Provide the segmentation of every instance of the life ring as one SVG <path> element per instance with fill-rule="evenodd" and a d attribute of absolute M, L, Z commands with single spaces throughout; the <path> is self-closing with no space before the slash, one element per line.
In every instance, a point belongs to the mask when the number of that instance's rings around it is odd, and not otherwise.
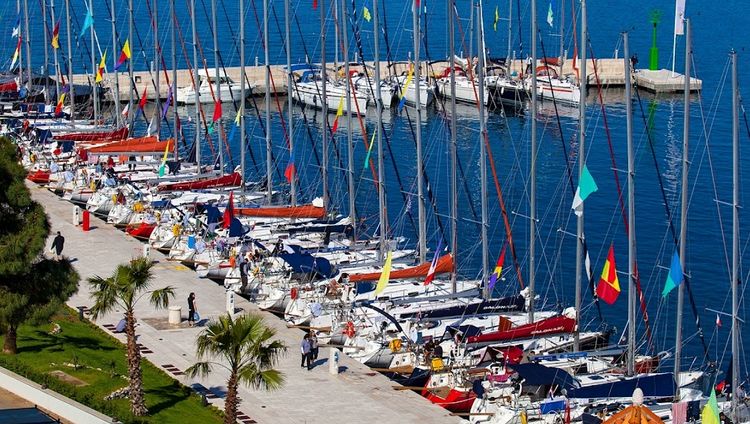
<path fill-rule="evenodd" d="M 350 338 L 352 338 L 355 336 L 356 332 L 353 321 L 348 321 L 345 326 L 344 331 L 343 329 L 343 334 Z"/>

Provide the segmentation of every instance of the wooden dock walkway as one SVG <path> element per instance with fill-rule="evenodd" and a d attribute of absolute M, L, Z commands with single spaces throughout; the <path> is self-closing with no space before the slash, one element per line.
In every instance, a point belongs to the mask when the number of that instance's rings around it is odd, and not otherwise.
<path fill-rule="evenodd" d="M 277 332 L 277 337 L 289 347 L 277 368 L 287 377 L 283 389 L 273 392 L 255 391 L 244 387 L 240 389 L 241 423 L 337 423 L 374 422 L 407 423 L 458 423 L 460 419 L 411 391 L 396 391 L 388 379 L 340 353 L 340 375 L 329 374 L 328 349 L 322 348 L 315 368 L 310 371 L 300 367 L 299 344 L 303 335 L 301 330 L 288 328 L 283 321 L 272 315 L 258 310 L 256 306 L 237 296 L 235 307 L 244 312 L 260 313 Z M 90 290 L 84 279 L 96 275 L 108 277 L 117 265 L 141 254 L 144 245 L 97 218 L 92 217 L 92 231 L 85 232 L 72 224 L 73 205 L 48 191 L 29 183 L 33 199 L 43 205 L 48 215 L 53 232 L 60 231 L 66 239 L 64 255 L 71 259 L 81 278 L 80 290 L 67 302 L 70 307 L 91 307 L 93 303 Z M 194 340 L 202 328 L 189 328 L 185 321 L 181 326 L 171 327 L 167 324 L 168 310 L 153 310 L 147 302 L 140 302 L 137 308 L 139 342 L 145 358 L 184 384 L 205 392 L 209 402 L 222 409 L 227 375 L 219 369 L 206 379 L 188 379 L 182 372 L 196 361 Z M 155 261 L 153 289 L 169 285 L 175 288 L 176 297 L 171 304 L 183 306 L 182 315 L 186 318 L 186 300 L 189 292 L 195 292 L 197 309 L 203 319 L 215 318 L 225 312 L 225 289 L 214 282 L 198 278 L 195 272 L 180 264 L 166 261 L 164 254 L 152 251 L 151 258 Z M 121 317 L 122 311 L 115 310 L 95 323 L 110 333 Z M 124 342 L 123 334 L 112 335 Z"/>

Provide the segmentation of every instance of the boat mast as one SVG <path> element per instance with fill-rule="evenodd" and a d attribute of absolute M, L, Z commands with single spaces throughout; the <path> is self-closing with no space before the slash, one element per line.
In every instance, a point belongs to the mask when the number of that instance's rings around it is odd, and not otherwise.
<path fill-rule="evenodd" d="M 324 123 L 322 133 L 322 183 L 323 207 L 326 212 L 328 211 L 329 203 L 328 168 L 328 160 L 329 156 L 328 149 L 328 134 L 328 125 L 327 70 L 326 45 L 327 41 L 326 32 L 326 11 L 325 0 L 319 0 L 320 16 L 321 52 L 321 72 L 322 94 L 321 98 L 322 112 Z M 333 4 L 335 9 L 336 0 L 334 0 Z M 337 51 L 337 44 L 333 50 Z"/>
<path fill-rule="evenodd" d="M 115 122 L 118 129 L 120 128 L 122 119 L 120 113 L 119 80 L 119 73 L 116 67 L 117 66 L 118 56 L 117 52 L 118 50 L 117 45 L 115 7 L 115 0 L 110 0 L 111 25 L 112 41 L 112 61 L 113 65 L 115 89 L 113 95 L 115 110 Z M 53 19 L 54 21 L 54 14 Z"/>
<path fill-rule="evenodd" d="M 25 37 L 26 50 L 27 80 L 26 85 L 30 92 L 32 80 L 31 55 L 30 32 L 29 29 L 28 6 L 28 0 L 24 0 L 24 13 L 25 27 L 23 32 Z"/>
<path fill-rule="evenodd" d="M 380 68 L 379 42 L 380 34 L 379 11 L 378 0 L 373 0 L 374 40 L 374 70 L 375 86 L 374 90 L 376 99 L 377 116 L 376 127 L 376 136 L 378 148 L 377 152 L 378 160 L 378 196 L 379 206 L 380 248 L 378 261 L 382 261 L 385 257 L 388 249 L 387 241 L 388 235 L 386 195 L 384 184 L 384 152 L 382 142 L 382 116 L 383 110 Z"/>
<path fill-rule="evenodd" d="M 128 74 L 130 89 L 130 93 L 128 103 L 128 108 L 129 132 L 132 134 L 134 126 L 134 119 L 136 115 L 134 109 L 134 98 L 138 98 L 139 94 L 135 82 L 133 72 L 133 59 L 131 54 L 131 57 L 128 61 Z M 129 0 L 128 7 L 129 12 L 128 31 L 128 42 L 133 39 L 133 28 L 134 24 L 133 15 L 133 0 Z"/>
<path fill-rule="evenodd" d="M 684 93 L 683 142 L 681 202 L 681 219 L 679 249 L 682 272 L 686 273 L 686 246 L 688 222 L 687 215 L 689 164 L 689 147 L 690 121 L 689 117 L 690 111 L 690 82 L 692 51 L 691 46 L 691 35 L 690 20 L 685 18 L 685 60 Z M 684 300 L 684 284 L 679 284 L 678 289 L 678 294 L 676 318 L 675 354 L 674 361 L 674 378 L 678 382 L 681 365 L 682 341 L 682 315 Z M 675 400 L 680 401 L 680 388 L 678 383 Z"/>
<path fill-rule="evenodd" d="M 586 47 L 588 38 L 587 25 L 586 0 L 581 0 L 581 45 L 580 54 L 581 64 L 579 84 L 580 95 L 579 104 L 579 149 L 578 153 L 579 171 L 579 183 L 584 170 L 585 162 L 585 130 L 587 79 Z M 581 290 L 582 286 L 584 253 L 583 248 L 584 232 L 583 205 L 580 205 L 581 213 L 577 216 L 576 259 L 575 298 L 576 322 L 576 329 L 574 333 L 574 350 L 579 352 L 580 348 L 581 296 Z"/>
<path fill-rule="evenodd" d="M 219 58 L 218 32 L 216 8 L 216 0 L 212 0 L 212 15 L 213 37 L 214 63 L 215 69 L 216 91 L 216 97 L 218 104 L 222 103 L 220 75 Z M 225 171 L 224 147 L 222 137 L 222 133 L 221 116 L 218 122 L 213 123 L 215 132 L 217 135 L 217 142 L 219 154 L 220 167 L 222 176 Z"/>
<path fill-rule="evenodd" d="M 245 23 L 244 0 L 239 0 L 239 18 L 240 32 L 239 36 L 240 44 L 240 101 L 239 112 L 240 118 L 240 158 L 241 180 L 244 184 L 246 176 L 245 169 L 246 154 L 245 135 L 245 129 L 244 110 L 246 97 L 245 53 L 245 31 L 244 27 Z"/>
<path fill-rule="evenodd" d="M 70 120 L 71 124 L 75 124 L 75 91 L 72 76 L 73 78 L 72 61 L 72 47 L 71 38 L 72 40 L 71 29 L 70 0 L 65 0 L 66 14 L 67 47 L 68 53 L 68 84 L 70 100 Z"/>
<path fill-rule="evenodd" d="M 195 110 L 194 125 L 195 137 L 194 144 L 195 142 L 196 161 L 198 168 L 198 174 L 201 175 L 201 157 L 200 134 L 201 129 L 200 120 L 200 90 L 199 67 L 199 58 L 197 50 L 197 43 L 198 41 L 196 23 L 196 0 L 192 0 L 191 5 L 191 16 L 192 32 L 194 69 L 194 96 Z"/>
<path fill-rule="evenodd" d="M 535 270 L 536 220 L 536 170 L 537 148 L 537 123 L 536 119 L 537 109 L 537 79 L 535 70 L 537 62 L 537 37 L 538 29 L 536 1 L 531 1 L 531 36 L 532 40 L 531 47 L 532 76 L 531 79 L 531 110 L 530 149 L 531 153 L 530 164 L 530 211 L 529 215 L 530 219 L 529 260 L 529 284 L 528 323 L 534 323 L 534 304 L 536 275 Z"/>
<path fill-rule="evenodd" d="M 60 95 L 60 83 L 59 81 L 61 73 L 60 73 L 58 61 L 57 49 L 53 48 L 53 57 L 55 73 L 55 89 L 56 87 L 55 95 L 58 99 Z M 56 25 L 55 14 L 54 0 L 50 0 L 50 8 L 51 18 L 53 26 Z M 58 29 L 58 47 L 59 45 L 59 27 Z"/>
<path fill-rule="evenodd" d="M 489 267 L 488 254 L 489 249 L 487 229 L 488 218 L 487 185 L 487 152 L 486 145 L 487 135 L 485 117 L 484 92 L 484 53 L 481 1 L 476 5 L 477 15 L 477 54 L 478 58 L 477 75 L 479 95 L 480 149 L 481 204 L 481 230 L 482 252 L 482 277 L 483 295 L 484 299 L 488 299 L 492 296 L 487 285 L 489 276 L 488 271 Z"/>
<path fill-rule="evenodd" d="M 457 272 L 456 263 L 458 240 L 458 213 L 457 206 L 458 202 L 457 153 L 457 148 L 456 101 L 455 94 L 456 90 L 455 69 L 455 0 L 449 0 L 448 5 L 449 45 L 450 79 L 451 94 L 450 99 L 451 114 L 450 118 L 451 134 L 450 146 L 451 172 L 451 199 L 450 203 L 451 211 L 451 253 L 453 256 L 453 263 L 451 275 L 451 283 L 452 293 L 456 294 L 457 288 Z"/>
<path fill-rule="evenodd" d="M 285 18 L 286 55 L 287 69 L 287 91 L 288 115 L 287 119 L 289 151 L 293 157 L 294 151 L 294 135 L 293 94 L 293 74 L 291 68 L 291 52 L 290 23 L 290 9 L 289 0 L 284 0 Z M 297 205 L 297 171 L 291 172 L 290 185 L 290 198 L 292 207 Z"/>
<path fill-rule="evenodd" d="M 566 57 L 565 52 L 565 48 L 564 44 L 565 40 L 564 36 L 565 24 L 565 1 L 562 1 L 560 5 L 560 27 L 559 31 L 560 41 L 559 45 L 560 53 L 560 59 L 559 63 L 561 74 Z"/>
<path fill-rule="evenodd" d="M 91 58 L 93 77 L 92 86 L 93 94 L 92 98 L 93 104 L 93 115 L 94 123 L 98 122 L 99 109 L 98 92 L 98 86 L 96 80 L 96 75 L 98 74 L 98 70 L 95 53 L 95 36 L 94 23 L 90 27 L 90 34 L 91 54 Z M 89 0 L 89 12 L 92 17 L 93 15 L 93 0 Z"/>
<path fill-rule="evenodd" d="M 423 161 L 421 125 L 422 120 L 421 111 L 420 92 L 421 88 L 420 71 L 420 43 L 421 39 L 420 28 L 420 13 L 419 2 L 415 0 L 413 7 L 413 38 L 414 60 L 414 81 L 413 85 L 415 92 L 415 99 L 416 129 L 415 127 L 417 174 L 418 226 L 419 262 L 422 263 L 426 261 L 426 213 L 423 194 Z"/>
<path fill-rule="evenodd" d="M 513 0 L 508 0 L 509 7 L 508 12 L 508 24 L 507 45 L 506 68 L 510 74 L 511 61 L 512 53 L 512 20 Z M 535 9 L 536 6 L 533 1 L 531 7 Z M 534 25 L 533 20 L 531 25 Z"/>
<path fill-rule="evenodd" d="M 628 187 L 628 302 L 628 318 L 627 375 L 632 377 L 635 373 L 635 349 L 636 327 L 635 310 L 636 306 L 635 279 L 636 254 L 635 245 L 635 210 L 634 163 L 632 119 L 632 93 L 631 68 L 628 31 L 623 33 L 625 84 L 626 130 L 628 171 L 627 169 Z"/>
<path fill-rule="evenodd" d="M 272 153 L 271 132 L 271 94 L 269 54 L 268 33 L 268 22 L 269 18 L 268 7 L 268 0 L 263 0 L 263 34 L 264 50 L 265 72 L 265 120 L 266 160 L 266 191 L 267 203 L 271 205 L 272 199 L 273 187 L 272 160 L 271 151 Z"/>
<path fill-rule="evenodd" d="M 733 125 L 732 129 L 733 187 L 732 242 L 732 279 L 731 283 L 732 295 L 732 358 L 732 376 L 731 387 L 733 393 L 731 397 L 731 419 L 735 422 L 740 422 L 738 397 L 735 395 L 738 391 L 740 368 L 739 316 L 739 309 L 738 286 L 740 281 L 739 268 L 739 203 L 740 199 L 739 160 L 739 96 L 738 81 L 737 54 L 733 49 L 731 53 L 732 65 L 732 80 L 733 92 L 732 113 Z"/>
<path fill-rule="evenodd" d="M 154 53 L 154 69 L 155 91 L 155 105 L 156 125 L 156 129 L 157 139 L 159 139 L 161 134 L 161 103 L 160 80 L 160 59 L 161 57 L 159 45 L 158 16 L 158 1 L 154 0 L 153 11 L 153 18 L 154 22 L 153 29 Z"/>
<path fill-rule="evenodd" d="M 174 141 L 174 157 L 177 162 L 179 155 L 179 150 L 177 146 L 179 138 L 179 129 L 178 122 L 179 118 L 176 101 L 177 79 L 177 68 L 176 57 L 177 53 L 176 44 L 176 32 L 174 23 L 170 24 L 171 32 L 172 69 L 172 82 L 171 80 L 172 94 L 173 127 Z M 170 0 L 170 14 L 172 19 L 175 20 L 175 0 Z"/>
<path fill-rule="evenodd" d="M 18 25 L 18 37 L 23 37 L 24 34 L 21 28 L 20 18 L 21 14 L 21 0 L 16 0 L 17 21 Z M 23 68 L 22 64 L 23 60 L 23 49 L 19 49 L 18 66 L 18 71 L 19 81 L 23 81 Z M 12 74 L 12 68 L 11 71 Z"/>
<path fill-rule="evenodd" d="M 49 75 L 48 71 L 49 61 L 49 54 L 48 50 L 49 46 L 49 41 L 47 19 L 47 13 L 46 0 L 42 0 L 41 5 L 43 22 L 44 46 L 44 66 L 43 70 L 44 84 L 44 94 L 45 104 L 47 104 L 49 100 L 49 86 L 48 81 Z"/>
<path fill-rule="evenodd" d="M 347 114 L 346 118 L 347 128 L 347 152 L 348 156 L 347 175 L 349 199 L 349 213 L 355 241 L 357 238 L 357 231 L 358 227 L 355 206 L 356 196 L 354 180 L 354 165 L 352 125 L 352 104 L 351 106 L 352 95 L 349 72 L 350 72 L 348 35 L 348 27 L 347 22 L 348 14 L 346 0 L 341 0 L 341 22 L 345 75 L 344 82 L 346 86 L 345 94 L 346 110 Z"/>

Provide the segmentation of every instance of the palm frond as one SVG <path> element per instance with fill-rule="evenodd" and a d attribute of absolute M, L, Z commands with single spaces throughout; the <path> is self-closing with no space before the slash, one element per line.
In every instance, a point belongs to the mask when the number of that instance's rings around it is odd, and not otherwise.
<path fill-rule="evenodd" d="M 118 304 L 118 290 L 111 277 L 106 279 L 96 276 L 90 278 L 87 280 L 92 289 L 92 293 L 94 300 L 94 305 L 90 310 L 94 319 L 97 319 L 111 311 Z"/>
<path fill-rule="evenodd" d="M 168 307 L 170 299 L 175 297 L 174 289 L 170 285 L 161 289 L 155 290 L 151 292 L 150 303 L 157 309 L 163 309 Z"/>
<path fill-rule="evenodd" d="M 211 373 L 212 369 L 212 364 L 208 362 L 198 362 L 191 366 L 185 370 L 186 375 L 190 378 L 195 378 L 196 376 L 205 377 Z"/>

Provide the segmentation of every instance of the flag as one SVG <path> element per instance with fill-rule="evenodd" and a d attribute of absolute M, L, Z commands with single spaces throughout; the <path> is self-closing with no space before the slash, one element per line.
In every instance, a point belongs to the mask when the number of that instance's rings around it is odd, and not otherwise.
<path fill-rule="evenodd" d="M 429 285 L 434 279 L 435 275 L 436 268 L 438 263 L 442 247 L 442 239 L 439 238 L 437 248 L 434 255 L 433 259 L 427 273 L 424 283 L 425 286 Z"/>
<path fill-rule="evenodd" d="M 17 17 L 15 24 L 13 27 L 12 32 L 12 37 L 19 37 L 20 35 L 20 14 L 18 14 Z"/>
<path fill-rule="evenodd" d="M 139 107 L 139 109 L 143 110 L 147 102 L 147 92 L 148 86 L 145 86 L 144 89 L 143 93 L 138 105 Z"/>
<path fill-rule="evenodd" d="M 61 114 L 63 109 L 64 101 L 66 93 L 64 91 L 60 96 L 57 103 L 55 110 L 55 116 L 57 116 Z"/>
<path fill-rule="evenodd" d="M 409 69 L 405 83 L 400 94 L 400 101 L 398 105 L 398 109 L 399 111 L 404 107 L 405 103 L 405 97 L 406 91 L 412 82 L 414 69 L 414 65 L 412 64 Z"/>
<path fill-rule="evenodd" d="M 493 28 L 496 33 L 497 30 L 497 25 L 499 21 L 499 6 L 496 6 L 495 13 L 494 12 Z"/>
<path fill-rule="evenodd" d="M 722 324 L 721 319 L 719 314 L 717 314 L 716 317 L 716 327 L 722 327 Z"/>
<path fill-rule="evenodd" d="M 215 103 L 215 107 L 212 120 L 214 123 L 220 120 L 222 116 L 223 113 L 222 108 L 221 101 L 216 101 Z"/>
<path fill-rule="evenodd" d="M 313 0 L 313 9 L 317 9 L 318 5 L 318 0 Z"/>
<path fill-rule="evenodd" d="M 598 190 L 597 186 L 586 165 L 585 164 L 580 178 L 578 187 L 575 194 L 572 206 L 577 216 L 581 216 L 583 213 L 583 202 L 587 199 L 589 195 Z"/>
<path fill-rule="evenodd" d="M 161 164 L 159 170 L 159 177 L 163 177 L 165 175 L 166 171 L 166 165 L 168 154 L 170 141 L 169 143 L 169 139 L 166 144 L 164 153 Z"/>
<path fill-rule="evenodd" d="M 127 117 L 129 112 L 129 104 L 126 104 L 121 113 L 122 116 Z"/>
<path fill-rule="evenodd" d="M 363 8 L 363 18 L 368 22 L 370 22 L 372 18 L 369 10 L 365 5 Z"/>
<path fill-rule="evenodd" d="M 162 114 L 161 115 L 162 119 L 165 119 L 172 100 L 173 93 L 172 90 L 172 85 L 170 85 L 168 89 L 167 98 L 162 110 Z"/>
<path fill-rule="evenodd" d="M 293 151 L 290 151 L 290 154 L 289 161 L 285 170 L 284 174 L 288 182 L 291 183 L 294 176 L 296 172 L 296 168 L 294 159 L 294 155 Z"/>
<path fill-rule="evenodd" d="M 374 293 L 376 295 L 380 294 L 387 286 L 389 282 L 390 274 L 391 270 L 392 254 L 389 250 L 386 255 L 386 259 L 384 264 L 376 287 Z"/>
<path fill-rule="evenodd" d="M 224 211 L 223 224 L 223 228 L 229 228 L 233 218 L 234 218 L 233 192 L 234 191 L 230 191 L 230 193 L 227 206 Z"/>
<path fill-rule="evenodd" d="M 685 16 L 685 12 L 686 0 L 675 0 L 675 10 L 674 33 L 676 35 L 684 35 L 684 27 L 683 23 Z"/>
<path fill-rule="evenodd" d="M 679 255 L 675 249 L 672 259 L 669 272 L 667 278 L 662 294 L 662 297 L 666 297 L 672 290 L 680 285 L 684 281 L 684 276 Z"/>
<path fill-rule="evenodd" d="M 550 0 L 547 16 L 546 20 L 549 26 L 553 27 L 554 20 L 553 1 L 554 0 Z"/>
<path fill-rule="evenodd" d="M 596 291 L 597 296 L 605 302 L 611 305 L 615 302 L 620 293 L 620 289 L 619 280 L 616 272 L 616 268 L 613 245 L 611 245 L 609 251 Z"/>
<path fill-rule="evenodd" d="M 505 259 L 505 255 L 507 244 L 508 243 L 504 243 L 499 257 L 497 261 L 496 266 L 488 281 L 488 291 L 490 294 L 493 292 L 496 282 L 500 279 Z"/>
<path fill-rule="evenodd" d="M 51 42 L 52 47 L 55 49 L 59 49 L 59 30 L 60 22 L 58 19 L 58 21 L 55 25 L 53 30 L 53 34 Z"/>
<path fill-rule="evenodd" d="M 95 82 L 100 83 L 103 79 L 103 75 L 105 71 L 105 65 L 107 52 L 106 49 L 104 53 L 102 56 L 96 73 Z"/>
<path fill-rule="evenodd" d="M 719 410 L 718 405 L 716 398 L 715 390 L 711 390 L 711 394 L 709 399 L 702 411 L 701 416 L 701 420 L 702 424 L 720 424 L 719 414 Z"/>
<path fill-rule="evenodd" d="M 241 104 L 239 108 L 237 111 L 236 116 L 234 120 L 234 122 L 236 126 L 240 126 L 240 121 L 242 114 L 242 106 Z"/>
<path fill-rule="evenodd" d="M 332 133 L 336 133 L 338 126 L 338 120 L 343 114 L 344 101 L 343 97 L 341 97 L 339 103 L 332 129 Z"/>
<path fill-rule="evenodd" d="M 83 37 L 83 36 L 88 29 L 93 25 L 94 19 L 93 21 L 93 16 L 91 12 L 91 10 L 87 10 L 87 12 L 81 32 L 79 36 L 79 38 Z"/>
<path fill-rule="evenodd" d="M 127 61 L 131 58 L 131 54 L 129 44 L 129 40 L 126 40 L 121 50 L 120 57 L 119 55 L 118 61 L 115 67 L 115 71 L 119 70 L 120 67 Z"/>
<path fill-rule="evenodd" d="M 15 50 L 12 58 L 12 62 L 10 68 L 12 70 L 17 62 L 20 54 L 21 46 L 22 42 L 22 38 L 20 35 L 18 38 L 17 46 Z"/>
<path fill-rule="evenodd" d="M 377 131 L 374 131 L 372 135 L 369 147 L 366 156 L 363 167 L 363 170 L 367 170 L 374 144 L 375 138 Z"/>

